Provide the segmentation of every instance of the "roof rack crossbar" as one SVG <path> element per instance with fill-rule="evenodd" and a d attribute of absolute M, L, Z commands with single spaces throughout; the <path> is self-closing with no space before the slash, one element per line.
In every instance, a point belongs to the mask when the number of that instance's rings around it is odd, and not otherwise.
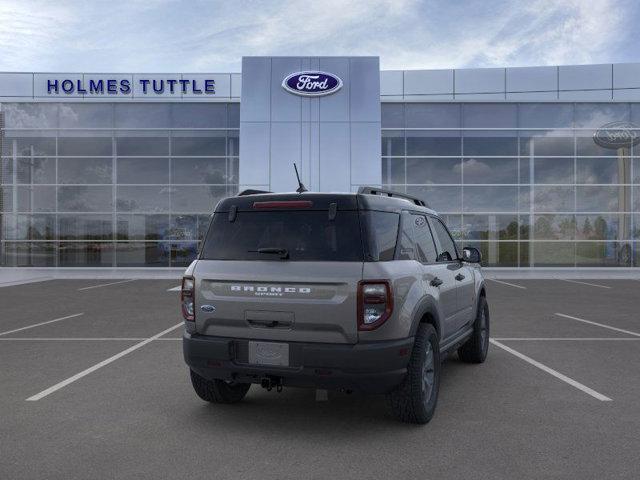
<path fill-rule="evenodd" d="M 429 208 L 428 204 L 423 200 L 413 196 L 406 194 L 390 190 L 383 189 L 375 187 L 367 186 L 361 186 L 358 190 L 358 194 L 364 194 L 377 195 L 403 199 L 408 200 L 417 205 Z"/>
<path fill-rule="evenodd" d="M 239 192 L 237 196 L 243 196 L 261 194 L 265 194 L 272 193 L 274 192 L 261 190 L 253 189 L 246 189 L 240 192 Z"/>

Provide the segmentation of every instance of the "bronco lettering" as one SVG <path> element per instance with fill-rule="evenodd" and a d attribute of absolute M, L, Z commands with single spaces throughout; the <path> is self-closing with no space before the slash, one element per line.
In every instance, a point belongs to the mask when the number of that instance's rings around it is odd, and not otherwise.
<path fill-rule="evenodd" d="M 257 296 L 282 296 L 283 293 L 290 293 L 311 294 L 311 288 L 307 287 L 293 287 L 271 286 L 240 285 L 230 285 L 230 291 L 235 292 L 250 292 Z"/>

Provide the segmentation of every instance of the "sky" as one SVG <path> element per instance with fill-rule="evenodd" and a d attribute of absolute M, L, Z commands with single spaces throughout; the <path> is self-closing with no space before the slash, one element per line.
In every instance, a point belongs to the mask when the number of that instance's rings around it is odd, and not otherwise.
<path fill-rule="evenodd" d="M 378 55 L 383 69 L 416 69 L 640 62 L 638 24 L 640 17 L 640 3 L 636 0 L 515 0 L 509 1 L 475 0 L 422 1 L 414 0 L 305 0 L 260 1 L 228 0 L 221 1 L 116 0 L 52 1 L 0 0 L 0 71 L 105 72 L 184 72 L 240 72 L 242 55 Z"/>

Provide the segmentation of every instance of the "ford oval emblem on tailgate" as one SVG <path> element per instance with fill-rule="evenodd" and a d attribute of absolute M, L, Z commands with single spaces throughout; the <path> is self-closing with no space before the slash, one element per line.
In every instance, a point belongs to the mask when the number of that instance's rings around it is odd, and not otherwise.
<path fill-rule="evenodd" d="M 206 304 L 200 307 L 202 311 L 207 312 L 212 312 L 216 310 L 215 306 Z"/>

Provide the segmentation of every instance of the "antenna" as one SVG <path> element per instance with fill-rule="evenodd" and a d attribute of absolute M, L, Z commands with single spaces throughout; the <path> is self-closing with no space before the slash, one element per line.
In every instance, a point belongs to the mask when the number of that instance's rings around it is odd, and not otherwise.
<path fill-rule="evenodd" d="M 307 189 L 301 181 L 300 178 L 298 170 L 296 165 L 294 162 L 294 167 L 297 179 L 299 186 L 296 190 L 297 193 L 301 193 L 309 191 Z"/>

